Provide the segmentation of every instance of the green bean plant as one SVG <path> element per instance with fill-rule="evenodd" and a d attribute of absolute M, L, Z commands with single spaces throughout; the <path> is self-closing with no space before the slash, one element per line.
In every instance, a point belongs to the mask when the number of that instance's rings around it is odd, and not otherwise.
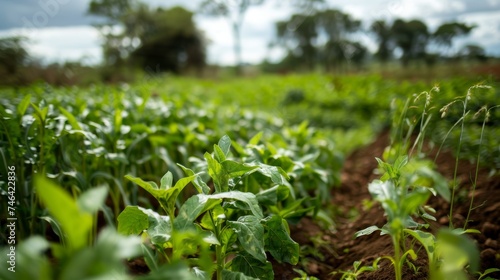
<path fill-rule="evenodd" d="M 164 263 L 168 264 L 182 262 L 191 267 L 190 271 L 204 279 L 211 279 L 214 273 L 217 279 L 273 279 L 274 275 L 271 264 L 267 259 L 266 250 L 277 262 L 298 263 L 299 245 L 290 238 L 288 224 L 280 213 L 265 214 L 261 207 L 269 201 L 278 201 L 286 199 L 289 194 L 289 187 L 279 188 L 286 185 L 287 174 L 279 167 L 257 162 L 251 163 L 243 163 L 230 159 L 231 138 L 224 136 L 219 141 L 212 154 L 205 153 L 204 158 L 207 165 L 207 173 L 210 179 L 208 183 L 203 180 L 201 174 L 181 165 L 186 175 L 173 184 L 172 174 L 168 172 L 161 178 L 159 187 L 155 182 L 147 182 L 133 176 L 126 177 L 147 191 L 158 201 L 166 216 L 160 214 L 152 210 L 136 206 L 127 206 L 118 217 L 118 232 L 125 234 L 140 235 L 147 239 L 151 246 L 143 246 L 145 254 L 152 256 L 145 259 L 152 270 Z M 270 178 L 272 185 L 262 185 L 261 189 L 251 192 L 245 184 L 247 178 L 257 174 Z M 191 196 L 181 204 L 179 194 L 189 184 L 193 185 L 197 193 Z"/>

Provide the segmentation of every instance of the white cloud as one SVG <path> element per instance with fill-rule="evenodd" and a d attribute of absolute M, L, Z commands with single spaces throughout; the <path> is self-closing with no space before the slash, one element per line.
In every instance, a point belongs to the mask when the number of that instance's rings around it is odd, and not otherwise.
<path fill-rule="evenodd" d="M 100 43 L 101 41 L 98 31 L 92 26 L 75 26 L 71 27 L 53 27 L 30 30 L 27 34 L 25 29 L 14 29 L 0 32 L 0 36 L 26 35 L 30 40 L 26 46 L 29 53 L 36 57 L 43 58 L 43 62 L 63 62 L 68 60 L 73 61 L 84 59 L 83 63 L 94 64 L 99 63 L 102 58 Z"/>

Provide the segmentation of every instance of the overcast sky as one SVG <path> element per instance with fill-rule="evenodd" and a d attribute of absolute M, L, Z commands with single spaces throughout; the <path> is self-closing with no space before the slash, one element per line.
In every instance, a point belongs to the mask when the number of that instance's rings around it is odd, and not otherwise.
<path fill-rule="evenodd" d="M 98 63 L 101 58 L 100 37 L 92 26 L 98 19 L 85 15 L 90 0 L 0 0 L 0 37 L 24 33 L 30 38 L 29 51 L 37 56 L 44 58 L 46 62 L 83 59 L 89 63 Z M 479 25 L 468 38 L 458 40 L 455 49 L 467 43 L 474 43 L 485 47 L 488 54 L 500 56 L 500 0 L 351 0 L 329 0 L 330 7 L 341 10 L 363 21 L 365 28 L 374 20 L 382 18 L 389 20 L 396 18 L 412 19 L 418 18 L 426 22 L 432 32 L 441 23 L 453 20 Z M 274 22 L 288 18 L 294 10 L 286 1 L 268 0 L 264 5 L 250 8 L 245 16 L 242 32 L 243 48 L 243 58 L 245 62 L 256 63 L 265 58 L 278 59 L 282 53 L 277 49 L 269 50 L 268 45 L 274 36 Z M 208 48 L 208 60 L 212 63 L 231 64 L 235 62 L 232 50 L 232 39 L 230 26 L 227 19 L 197 15 L 195 19 L 199 28 L 203 30 L 210 41 Z M 171 6 L 180 4 L 189 9 L 195 10 L 200 0 L 143 0 L 153 6 L 160 5 Z M 373 40 L 368 33 L 361 33 L 356 37 L 373 51 L 375 47 Z"/>

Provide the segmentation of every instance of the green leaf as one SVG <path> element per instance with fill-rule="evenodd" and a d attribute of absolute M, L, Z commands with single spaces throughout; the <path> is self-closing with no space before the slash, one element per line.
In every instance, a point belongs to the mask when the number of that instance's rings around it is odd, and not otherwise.
<path fill-rule="evenodd" d="M 63 245 L 65 245 L 66 241 L 65 238 L 64 233 L 59 223 L 51 217 L 49 216 L 43 216 L 39 218 L 46 221 L 47 221 L 50 225 L 55 234 L 59 237 Z"/>
<path fill-rule="evenodd" d="M 359 231 L 355 233 L 355 237 L 357 238 L 361 236 L 368 235 L 369 235 L 378 230 L 382 230 L 377 226 L 374 225 Z"/>
<path fill-rule="evenodd" d="M 215 159 L 219 162 L 226 160 L 226 157 L 224 153 L 221 148 L 217 145 L 214 145 L 214 155 Z"/>
<path fill-rule="evenodd" d="M 226 158 L 229 154 L 231 145 L 231 140 L 229 136 L 225 135 L 219 140 L 218 145 L 223 153 Z"/>
<path fill-rule="evenodd" d="M 142 252 L 141 247 L 142 242 L 140 238 L 136 236 L 125 236 L 118 233 L 112 228 L 107 227 L 101 230 L 97 239 L 94 249 L 97 249 L 97 251 L 104 251 L 106 255 L 110 256 L 114 261 L 120 262 L 124 259 L 133 258 L 139 256 Z"/>
<path fill-rule="evenodd" d="M 167 265 L 163 265 L 157 270 L 153 271 L 146 276 L 137 277 L 136 280 L 181 280 L 179 279 L 186 280 L 201 280 L 193 274 L 190 270 L 189 266 L 184 262 L 177 261 L 179 262 L 170 263 Z"/>
<path fill-rule="evenodd" d="M 425 232 L 418 230 L 404 229 L 404 232 L 411 235 L 412 236 L 420 242 L 427 252 L 429 261 L 429 263 L 432 263 L 434 259 L 434 255 L 436 247 L 436 240 L 433 234 L 426 232 Z"/>
<path fill-rule="evenodd" d="M 219 193 L 210 195 L 198 194 L 189 198 L 180 209 L 178 214 L 174 221 L 174 227 L 179 230 L 187 229 L 192 226 L 193 222 L 203 213 L 213 208 L 221 203 L 222 199 L 230 199 L 240 201 L 246 204 L 254 216 L 256 216 L 259 220 L 263 218 L 262 210 L 260 208 L 257 200 L 254 194 L 236 191 L 231 191 L 229 192 Z"/>
<path fill-rule="evenodd" d="M 210 248 L 211 244 L 206 241 L 206 233 L 198 230 L 189 230 L 187 231 L 174 231 L 172 238 L 172 257 L 171 261 L 186 259 L 190 256 L 197 255 L 197 259 L 191 257 L 190 261 L 191 265 L 200 267 L 205 273 L 211 273 L 215 267 L 213 260 L 213 254 Z M 199 270 L 197 274 L 201 273 Z"/>
<path fill-rule="evenodd" d="M 88 239 L 88 235 L 92 227 L 92 215 L 82 210 L 74 199 L 60 187 L 48 179 L 42 176 L 36 176 L 34 182 L 35 188 L 41 201 L 47 208 L 52 216 L 57 220 L 67 237 L 68 245 L 71 250 L 77 250 L 84 247 L 87 243 Z"/>
<path fill-rule="evenodd" d="M 150 189 L 157 190 L 159 189 L 158 185 L 155 182 L 151 181 L 147 182 L 142 180 L 141 178 L 135 177 L 131 175 L 125 175 L 125 178 L 135 183 L 149 192 Z M 154 194 L 150 192 L 151 193 L 154 197 Z"/>
<path fill-rule="evenodd" d="M 145 261 L 148 267 L 151 271 L 155 271 L 159 269 L 159 266 L 156 254 L 155 253 L 152 248 L 149 247 L 143 243 L 142 242 L 141 247 L 144 258 Z"/>
<path fill-rule="evenodd" d="M 79 131 L 83 130 L 82 128 L 75 117 L 75 116 L 65 109 L 62 107 L 60 106 L 58 107 L 61 112 L 67 119 L 69 123 L 72 127 L 74 130 L 78 130 Z"/>
<path fill-rule="evenodd" d="M 261 131 L 256 134 L 256 135 L 251 138 L 248 144 L 251 145 L 257 145 L 261 139 L 263 135 L 263 131 Z"/>
<path fill-rule="evenodd" d="M 148 221 L 149 225 L 146 232 L 150 237 L 153 244 L 157 244 L 162 245 L 170 240 L 172 232 L 172 225 L 170 219 L 170 217 L 161 215 L 155 212 L 150 209 L 142 209 L 148 216 Z"/>
<path fill-rule="evenodd" d="M 228 182 L 229 178 L 226 172 L 224 172 L 222 165 L 216 160 L 208 153 L 205 153 L 204 158 L 206 159 L 208 166 L 208 171 L 209 175 L 213 180 L 216 192 L 219 193 L 223 192 L 228 191 Z"/>
<path fill-rule="evenodd" d="M 222 273 L 222 279 L 227 280 L 258 280 L 258 278 L 249 277 L 241 272 L 237 272 L 225 270 L 223 270 Z"/>
<path fill-rule="evenodd" d="M 274 274 L 271 263 L 267 261 L 263 263 L 248 254 L 244 253 L 238 255 L 231 261 L 230 266 L 230 270 L 234 272 L 240 272 L 245 275 L 259 279 L 274 279 Z"/>
<path fill-rule="evenodd" d="M 44 123 L 46 119 L 48 112 L 48 107 L 43 107 L 45 108 L 41 109 L 37 106 L 35 104 L 31 103 L 31 106 L 34 108 L 35 112 L 35 117 L 37 117 L 40 122 L 40 123 Z"/>
<path fill-rule="evenodd" d="M 256 164 L 260 167 L 257 171 L 264 175 L 265 176 L 271 178 L 271 179 L 275 184 L 280 185 L 284 185 L 286 184 L 286 180 L 290 178 L 289 177 L 287 173 L 282 169 L 280 167 L 274 166 L 269 165 L 261 163 Z"/>
<path fill-rule="evenodd" d="M 104 205 L 108 192 L 107 186 L 101 186 L 99 187 L 91 188 L 80 195 L 77 200 L 78 205 L 80 209 L 90 214 L 94 214 Z"/>
<path fill-rule="evenodd" d="M 179 194 L 183 189 L 183 188 L 197 177 L 197 175 L 192 176 L 183 178 L 177 181 L 174 187 L 169 187 L 168 184 L 172 185 L 170 177 L 172 176 L 169 171 L 162 179 L 162 187 L 165 187 L 167 189 L 159 189 L 157 184 L 153 182 L 146 182 L 139 178 L 128 175 L 124 177 L 140 186 L 156 198 L 159 202 L 162 207 L 170 216 L 174 216 L 176 200 Z"/>
<path fill-rule="evenodd" d="M 246 252 L 253 256 L 255 258 L 263 262 L 267 261 L 266 260 L 266 255 L 264 249 L 264 227 L 260 223 L 260 219 L 254 216 L 243 216 L 239 217 L 237 221 L 229 221 L 228 224 L 234 231 L 237 234 L 239 242 Z"/>
<path fill-rule="evenodd" d="M 165 190 L 169 189 L 172 187 L 173 177 L 172 173 L 169 171 L 161 178 L 160 185 L 160 189 Z"/>
<path fill-rule="evenodd" d="M 277 202 L 285 200 L 289 195 L 290 194 L 290 190 L 287 186 L 281 185 L 277 186 L 275 186 L 269 189 L 264 190 L 255 195 L 256 196 L 259 202 L 259 204 L 263 205 L 272 206 L 277 204 Z"/>
<path fill-rule="evenodd" d="M 25 96 L 19 104 L 17 108 L 17 113 L 20 115 L 18 116 L 23 116 L 25 113 L 30 103 L 31 99 L 31 94 L 29 94 Z"/>
<path fill-rule="evenodd" d="M 298 264 L 299 254 L 299 244 L 292 240 L 285 226 L 286 221 L 279 216 L 276 215 L 266 219 L 265 224 L 266 233 L 265 242 L 266 250 L 270 252 L 275 259 L 280 262 L 287 262 L 293 265 Z"/>
<path fill-rule="evenodd" d="M 407 194 L 406 195 L 401 202 L 401 212 L 405 215 L 409 215 L 415 212 L 417 208 L 425 204 L 431 194 L 428 189 L 422 187 L 418 187 L 413 189 L 413 191 Z"/>
<path fill-rule="evenodd" d="M 233 178 L 241 176 L 251 172 L 260 167 L 256 166 L 252 166 L 247 164 L 240 163 L 230 160 L 226 160 L 222 162 L 221 163 L 224 171 L 225 171 L 229 178 Z"/>
<path fill-rule="evenodd" d="M 40 236 L 31 236 L 16 246 L 15 257 L 16 257 L 15 264 L 15 272 L 9 271 L 10 256 L 7 255 L 12 253 L 9 247 L 3 247 L 0 251 L 0 261 L 2 262 L 3 266 L 0 272 L 0 279 L 5 280 L 16 280 L 20 279 L 41 280 L 48 280 L 55 279 L 50 262 L 49 261 L 44 253 L 50 248 L 49 242 Z"/>
<path fill-rule="evenodd" d="M 141 233 L 145 230 L 151 239 L 152 243 L 161 245 L 170 240 L 172 228 L 169 217 L 160 215 L 150 209 L 146 209 L 136 206 L 127 206 L 123 212 L 118 217 L 118 232 L 122 234 L 131 235 L 137 235 Z"/>
<path fill-rule="evenodd" d="M 192 182 L 195 187 L 199 193 L 207 194 L 210 192 L 210 188 L 208 186 L 199 175 L 200 174 L 195 174 L 194 171 L 179 164 L 176 164 L 183 170 L 187 176 L 191 177 L 192 176 L 196 176 L 195 178 Z"/>
<path fill-rule="evenodd" d="M 118 229 L 117 229 L 120 234 L 129 235 L 137 235 L 141 233 L 149 227 L 148 215 L 141 209 L 143 208 L 136 206 L 127 206 L 119 215 L 117 219 L 118 221 Z"/>
<path fill-rule="evenodd" d="M 193 223 L 198 217 L 200 215 L 206 211 L 211 209 L 217 205 L 221 203 L 221 199 L 213 198 L 212 195 L 197 194 L 197 195 L 190 197 L 182 206 L 179 210 L 178 214 L 174 221 L 174 228 L 177 230 L 186 230 L 193 227 Z"/>
<path fill-rule="evenodd" d="M 396 204 L 399 200 L 397 194 L 396 189 L 392 180 L 384 181 L 379 180 L 375 180 L 370 183 L 369 184 L 368 188 L 370 193 L 374 199 L 378 201 L 383 203 L 385 201 L 389 200 L 394 201 Z"/>
<path fill-rule="evenodd" d="M 469 265 L 469 270 L 473 272 L 477 271 L 479 267 L 479 251 L 473 241 L 466 236 L 457 234 L 448 229 L 441 229 L 437 235 L 437 240 L 436 253 L 441 260 L 440 267 L 440 271 L 445 275 L 449 273 L 454 275 L 464 273 L 463 268 L 467 265 Z"/>

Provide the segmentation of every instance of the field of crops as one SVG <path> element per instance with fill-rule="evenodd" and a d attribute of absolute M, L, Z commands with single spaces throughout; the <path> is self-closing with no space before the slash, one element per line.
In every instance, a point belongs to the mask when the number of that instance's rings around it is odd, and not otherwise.
<path fill-rule="evenodd" d="M 447 79 L 436 84 L 397 81 L 376 76 L 337 76 L 310 74 L 221 80 L 202 80 L 165 76 L 117 86 L 96 85 L 88 88 L 55 88 L 42 84 L 24 88 L 0 89 L 0 168 L 2 243 L 0 279 L 316 279 L 452 279 L 494 279 L 500 277 L 500 196 L 500 85 L 494 80 Z"/>

